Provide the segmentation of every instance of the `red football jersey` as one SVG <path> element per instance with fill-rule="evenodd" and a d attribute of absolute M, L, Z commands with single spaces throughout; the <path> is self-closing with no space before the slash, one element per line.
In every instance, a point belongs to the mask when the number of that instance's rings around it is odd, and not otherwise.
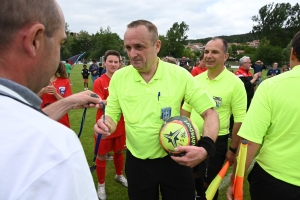
<path fill-rule="evenodd" d="M 103 74 L 103 75 L 96 79 L 94 83 L 93 90 L 96 94 L 98 94 L 101 99 L 106 100 L 109 94 L 108 90 L 110 81 L 110 78 L 105 74 Z M 107 137 L 108 139 L 120 136 L 120 135 L 125 134 L 125 124 L 124 119 L 122 114 L 121 117 L 117 125 L 115 132 L 108 137 Z M 103 114 L 103 110 L 102 109 L 98 109 L 96 117 L 96 121 L 98 121 L 98 119 L 100 119 Z"/>
<path fill-rule="evenodd" d="M 70 84 L 69 80 L 70 79 L 57 77 L 57 80 L 51 83 L 53 84 L 53 85 L 56 89 L 57 93 L 59 93 L 62 97 L 66 98 L 65 97 L 72 95 L 71 87 Z M 43 94 L 41 97 L 42 101 L 41 108 L 43 108 L 54 102 L 58 101 L 57 100 L 55 96 L 51 94 Z M 57 121 L 60 122 L 60 123 L 70 128 L 70 124 L 68 114 L 65 114 L 62 118 Z"/>
<path fill-rule="evenodd" d="M 197 66 L 195 67 L 191 70 L 191 73 L 194 77 L 206 71 L 208 69 L 206 67 L 202 68 L 201 68 Z"/>

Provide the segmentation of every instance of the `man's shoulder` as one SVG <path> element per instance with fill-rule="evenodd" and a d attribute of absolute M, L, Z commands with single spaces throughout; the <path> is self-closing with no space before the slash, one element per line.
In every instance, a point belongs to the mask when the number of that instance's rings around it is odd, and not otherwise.
<path fill-rule="evenodd" d="M 118 80 L 118 81 L 132 79 L 132 75 L 133 77 L 135 72 L 136 74 L 136 72 L 135 68 L 131 65 L 129 66 L 127 66 L 119 69 L 115 72 L 114 73 L 112 77 L 112 78 L 114 81 Z"/>
<path fill-rule="evenodd" d="M 238 68 L 233 74 L 238 75 L 238 74 L 242 74 L 243 73 L 241 69 L 242 68 Z"/>
<path fill-rule="evenodd" d="M 110 78 L 105 74 L 102 75 L 94 81 L 96 82 L 94 83 L 99 82 L 109 82 L 110 80 Z"/>

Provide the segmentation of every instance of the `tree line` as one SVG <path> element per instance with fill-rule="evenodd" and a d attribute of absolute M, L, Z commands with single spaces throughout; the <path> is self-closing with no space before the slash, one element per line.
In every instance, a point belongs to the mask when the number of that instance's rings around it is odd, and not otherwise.
<path fill-rule="evenodd" d="M 289 3 L 270 3 L 260 8 L 257 15 L 252 16 L 252 20 L 255 24 L 250 33 L 227 36 L 217 36 L 231 43 L 239 43 L 242 45 L 230 45 L 229 52 L 231 56 L 237 59 L 242 56 L 250 56 L 252 60 L 261 60 L 266 64 L 270 64 L 275 61 L 283 64 L 289 61 L 290 42 L 294 34 L 300 30 L 300 8 L 298 2 L 293 6 Z M 70 32 L 68 24 L 66 23 L 66 29 L 67 39 L 61 50 L 61 59 L 64 60 L 74 55 L 86 52 L 84 56 L 85 60 L 96 59 L 98 60 L 107 50 L 112 49 L 119 51 L 122 56 L 127 56 L 123 46 L 123 41 L 118 34 L 111 32 L 110 26 L 105 29 L 101 27 L 97 33 L 91 35 L 87 32 L 83 30 L 78 33 L 74 33 Z M 187 34 L 189 27 L 185 22 L 175 22 L 166 33 L 165 35 L 159 35 L 159 38 L 162 42 L 162 47 L 158 55 L 159 57 L 170 56 L 177 58 L 184 56 L 188 57 L 192 60 L 194 60 L 202 53 L 199 51 L 192 51 L 184 46 L 190 43 L 200 43 L 205 44 L 212 38 L 206 38 L 193 40 L 189 40 Z M 246 43 L 256 39 L 260 40 L 260 46 L 256 48 L 249 47 Z M 244 50 L 244 54 L 236 54 L 236 50 Z"/>

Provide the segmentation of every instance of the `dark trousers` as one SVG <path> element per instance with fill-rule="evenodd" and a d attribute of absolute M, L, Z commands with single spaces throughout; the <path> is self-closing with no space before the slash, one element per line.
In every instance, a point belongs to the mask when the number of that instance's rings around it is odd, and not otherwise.
<path fill-rule="evenodd" d="M 126 174 L 128 182 L 128 195 L 130 200 L 159 200 L 159 191 L 161 192 L 162 200 L 195 200 L 195 191 L 194 180 L 192 170 L 193 169 L 180 165 L 171 159 L 170 156 L 165 156 L 164 158 L 152 159 L 147 159 L 143 160 L 135 157 L 127 150 L 125 169 Z"/>
<path fill-rule="evenodd" d="M 202 183 L 204 182 L 209 185 L 219 172 L 223 166 L 228 148 L 228 135 L 223 135 L 225 136 L 218 136 L 218 137 L 215 144 L 216 144 L 216 154 L 212 157 L 205 161 L 199 164 L 198 167 L 199 179 L 195 180 L 197 195 L 200 196 L 200 200 L 206 200 L 205 194 L 206 188 L 203 183 L 201 186 L 201 181 Z M 217 190 L 216 194 L 213 199 L 215 200 L 218 199 L 218 192 Z"/>
<path fill-rule="evenodd" d="M 295 185 L 293 185 L 275 178 L 269 174 L 256 163 L 248 176 L 248 177 L 251 199 L 254 200 L 300 200 L 300 187 Z"/>

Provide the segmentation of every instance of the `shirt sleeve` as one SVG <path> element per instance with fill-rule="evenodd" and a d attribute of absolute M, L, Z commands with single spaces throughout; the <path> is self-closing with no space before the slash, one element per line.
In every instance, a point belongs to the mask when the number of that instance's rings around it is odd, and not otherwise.
<path fill-rule="evenodd" d="M 202 114 L 205 111 L 216 106 L 215 102 L 211 96 L 204 90 L 200 87 L 200 85 L 196 79 L 196 78 L 200 76 L 193 77 L 189 74 L 188 74 L 186 87 L 185 102 L 186 103 L 193 107 L 198 114 Z"/>
<path fill-rule="evenodd" d="M 231 108 L 232 106 L 232 113 L 234 117 L 234 122 L 243 122 L 244 119 L 246 114 L 247 102 L 247 96 L 245 88 L 242 82 L 242 81 L 238 82 L 237 83 L 234 90 L 234 91 L 232 95 Z"/>
<path fill-rule="evenodd" d="M 191 113 L 193 107 L 187 103 L 185 101 L 182 107 L 182 109 Z"/>

